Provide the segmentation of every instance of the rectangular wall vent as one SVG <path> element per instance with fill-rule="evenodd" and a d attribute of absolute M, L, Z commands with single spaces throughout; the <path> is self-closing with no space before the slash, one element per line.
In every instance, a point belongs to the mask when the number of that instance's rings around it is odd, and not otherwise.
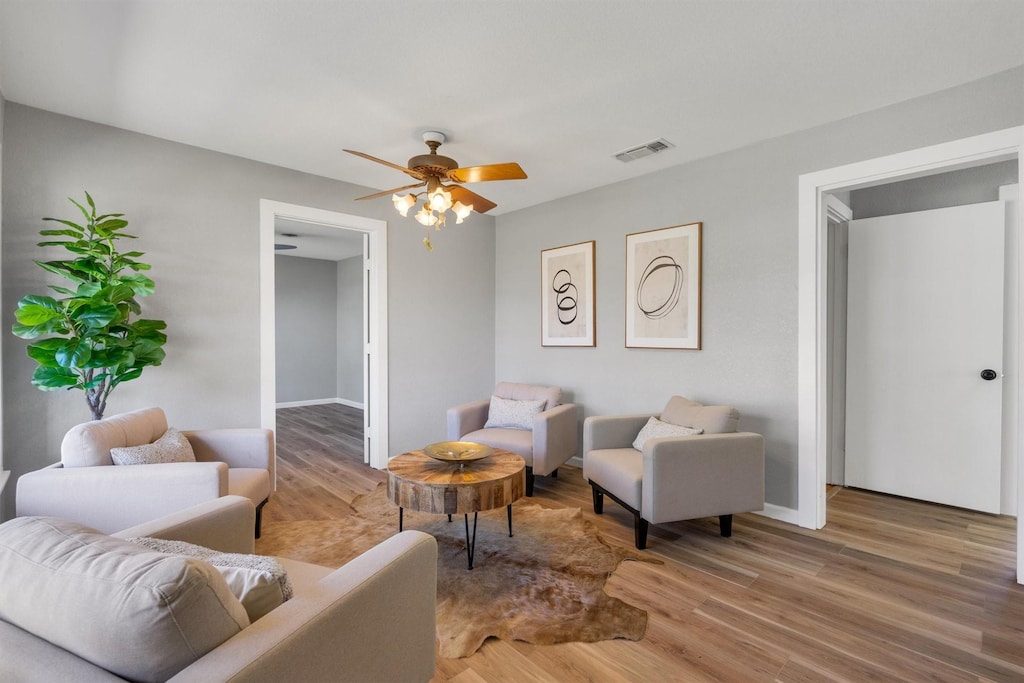
<path fill-rule="evenodd" d="M 628 162 L 658 153 L 676 146 L 665 139 L 661 138 L 642 145 L 625 150 L 614 155 L 614 158 L 622 162 Z"/>

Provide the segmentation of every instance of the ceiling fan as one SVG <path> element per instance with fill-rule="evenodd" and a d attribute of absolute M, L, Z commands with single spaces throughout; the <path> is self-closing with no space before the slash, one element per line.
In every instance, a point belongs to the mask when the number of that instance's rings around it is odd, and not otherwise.
<path fill-rule="evenodd" d="M 383 160 L 361 152 L 345 149 L 349 153 L 398 170 L 416 179 L 416 183 L 371 194 L 357 199 L 373 199 L 391 194 L 397 210 L 405 216 L 421 195 L 425 195 L 426 201 L 415 217 L 421 224 L 438 229 L 445 223 L 445 212 L 450 209 L 455 213 L 459 224 L 472 211 L 484 213 L 496 207 L 495 203 L 465 188 L 461 184 L 500 180 L 527 179 L 526 173 L 515 162 L 465 167 L 459 167 L 458 162 L 451 158 L 437 154 L 438 147 L 446 141 L 446 135 L 437 131 L 426 131 L 421 136 L 431 152 L 410 158 L 406 167 Z M 425 187 L 425 192 L 399 195 L 401 191 Z M 428 249 L 432 249 L 428 237 L 423 240 Z"/>

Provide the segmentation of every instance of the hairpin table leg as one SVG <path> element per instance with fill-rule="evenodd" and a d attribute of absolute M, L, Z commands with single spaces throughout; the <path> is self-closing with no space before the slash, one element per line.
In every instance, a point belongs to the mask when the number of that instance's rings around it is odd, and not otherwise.
<path fill-rule="evenodd" d="M 472 571 L 475 547 L 477 524 L 477 514 L 479 513 L 474 512 L 474 520 L 472 538 L 470 536 L 468 521 L 468 513 L 464 515 L 465 519 L 467 546 L 467 552 L 468 560 L 467 569 Z"/>
<path fill-rule="evenodd" d="M 512 506 L 510 503 L 507 507 L 508 523 L 509 533 L 509 537 L 513 537 L 512 526 Z"/>

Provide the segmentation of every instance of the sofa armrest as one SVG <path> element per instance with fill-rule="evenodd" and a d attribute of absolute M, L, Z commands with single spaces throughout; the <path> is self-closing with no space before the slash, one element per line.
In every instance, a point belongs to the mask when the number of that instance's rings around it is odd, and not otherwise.
<path fill-rule="evenodd" d="M 764 438 L 758 434 L 743 432 L 649 439 L 644 445 L 641 513 L 643 518 L 654 524 L 677 520 L 761 510 L 764 504 Z"/>
<path fill-rule="evenodd" d="M 437 544 L 433 537 L 418 531 L 406 531 L 386 540 L 321 580 L 315 590 L 280 606 L 173 677 L 172 683 L 231 681 L 235 683 L 298 681 L 308 682 L 427 681 L 434 676 Z"/>
<path fill-rule="evenodd" d="M 203 546 L 220 552 L 254 554 L 255 507 L 249 499 L 242 496 L 228 495 L 196 505 L 144 523 L 127 528 L 111 535 L 124 539 L 140 537 L 149 537 L 187 542 Z"/>
<path fill-rule="evenodd" d="M 227 494 L 228 481 L 227 466 L 223 463 L 197 463 L 138 464 L 134 466 L 49 467 L 22 475 L 17 482 L 16 516 L 52 516 L 76 521 L 108 534 Z"/>
<path fill-rule="evenodd" d="M 271 480 L 274 481 L 275 467 L 275 448 L 273 432 L 268 429 L 254 428 L 187 430 L 182 432 L 190 442 L 197 460 L 205 462 L 218 461 L 227 463 L 230 468 L 256 468 L 267 469 L 271 474 Z"/>
<path fill-rule="evenodd" d="M 632 414 L 616 416 L 591 416 L 584 419 L 583 438 L 583 458 L 589 451 L 618 448 L 630 448 L 638 433 L 650 418 L 651 414 Z"/>
<path fill-rule="evenodd" d="M 459 440 L 466 434 L 484 428 L 488 415 L 490 403 L 489 398 L 453 407 L 447 410 L 447 440 Z"/>
<path fill-rule="evenodd" d="M 547 475 L 576 454 L 578 449 L 578 412 L 575 404 L 562 404 L 534 416 L 532 433 L 533 445 L 533 470 L 536 475 Z"/>

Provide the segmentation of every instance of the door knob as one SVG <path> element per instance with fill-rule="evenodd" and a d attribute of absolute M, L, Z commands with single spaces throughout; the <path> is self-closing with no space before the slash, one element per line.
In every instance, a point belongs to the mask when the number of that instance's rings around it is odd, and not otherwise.
<path fill-rule="evenodd" d="M 996 379 L 998 375 L 995 370 L 989 369 L 985 369 L 979 374 L 983 380 L 990 381 Z"/>

